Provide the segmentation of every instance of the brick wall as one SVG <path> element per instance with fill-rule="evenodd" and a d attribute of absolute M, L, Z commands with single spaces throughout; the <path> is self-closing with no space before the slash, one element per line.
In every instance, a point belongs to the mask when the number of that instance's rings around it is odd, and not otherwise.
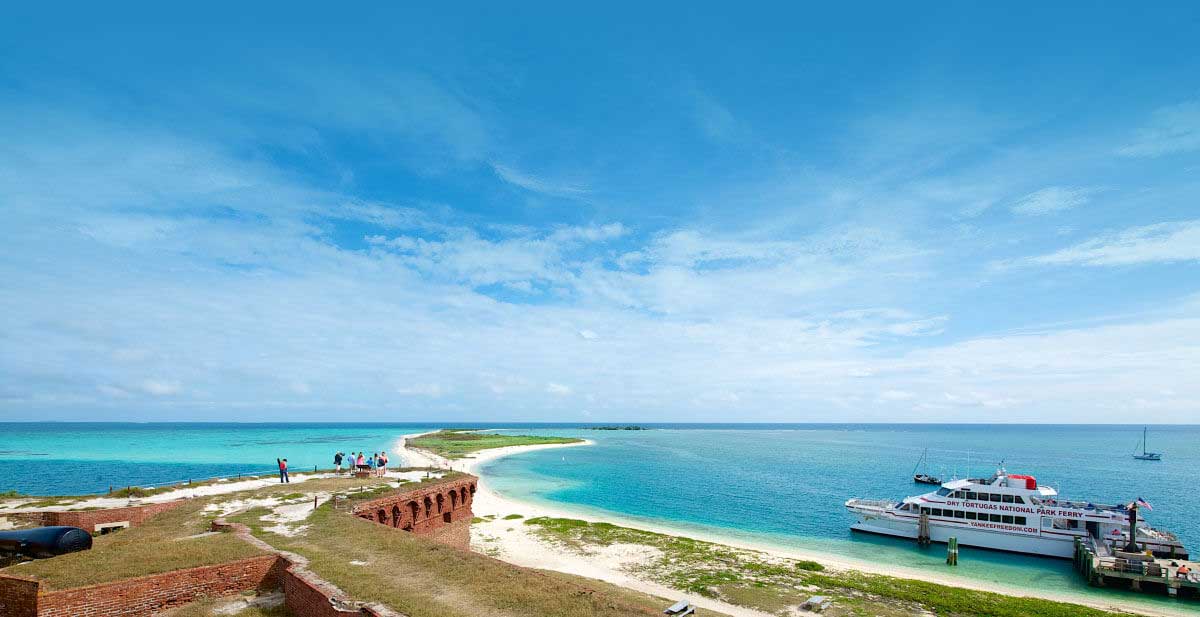
<path fill-rule="evenodd" d="M 473 515 L 471 507 L 477 484 L 477 478 L 468 476 L 462 478 L 405 492 L 395 493 L 356 505 L 351 512 L 358 517 L 424 536 L 454 546 L 465 549 L 469 547 L 469 525 Z"/>
<path fill-rule="evenodd" d="M 61 525 L 78 527 L 91 532 L 96 531 L 96 526 L 110 523 L 129 522 L 130 526 L 139 526 L 151 517 L 181 505 L 184 500 L 175 500 L 166 502 L 127 507 L 85 511 L 81 510 L 75 510 L 49 511 L 41 513 L 41 524 L 48 526 Z"/>
<path fill-rule="evenodd" d="M 85 587 L 62 590 L 42 591 L 38 581 L 23 578 L 0 575 L 0 615 L 7 617 L 128 617 L 153 614 L 159 611 L 183 605 L 202 597 L 216 597 L 236 594 L 244 591 L 275 588 L 279 583 L 279 555 L 263 555 L 218 565 L 179 570 Z"/>
<path fill-rule="evenodd" d="M 0 575 L 0 615 L 7 617 L 37 617 L 37 608 L 39 583 L 35 580 L 19 577 Z"/>
<path fill-rule="evenodd" d="M 279 559 L 277 555 L 264 555 L 219 565 L 187 569 L 81 588 L 43 593 L 39 598 L 37 617 L 75 617 L 81 615 L 101 617 L 128 617 L 153 614 L 162 610 L 183 605 L 202 597 L 217 597 L 235 594 L 248 590 L 274 588 L 278 584 L 275 566 Z"/>

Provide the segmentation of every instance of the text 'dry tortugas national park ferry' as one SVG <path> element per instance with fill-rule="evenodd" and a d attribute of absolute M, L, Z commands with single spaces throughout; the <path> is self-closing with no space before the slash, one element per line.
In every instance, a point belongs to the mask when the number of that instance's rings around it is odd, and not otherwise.
<path fill-rule="evenodd" d="M 1035 478 L 1025 475 L 1007 474 L 1002 467 L 989 479 L 961 479 L 943 483 L 937 491 L 906 498 L 900 502 L 851 498 L 845 505 L 859 520 L 850 528 L 859 531 L 945 543 L 953 536 L 963 545 L 1046 556 L 1070 558 L 1074 555 L 1076 538 L 1083 540 L 1089 535 L 1099 543 L 1119 548 L 1129 545 L 1129 532 L 1132 521 L 1138 547 L 1164 557 L 1187 558 L 1187 551 L 1172 533 L 1154 529 L 1143 523 L 1137 507 L 1103 505 L 1086 502 L 1059 500 L 1056 489 L 1038 485 Z"/>

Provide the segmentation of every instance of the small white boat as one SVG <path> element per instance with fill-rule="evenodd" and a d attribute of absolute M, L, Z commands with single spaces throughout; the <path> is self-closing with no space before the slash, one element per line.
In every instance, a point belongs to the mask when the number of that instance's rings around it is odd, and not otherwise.
<path fill-rule="evenodd" d="M 1142 450 L 1140 454 L 1135 451 L 1133 458 L 1140 460 L 1158 461 L 1162 460 L 1162 453 L 1150 452 L 1147 449 L 1147 428 L 1144 426 L 1143 437 L 1139 444 Z"/>

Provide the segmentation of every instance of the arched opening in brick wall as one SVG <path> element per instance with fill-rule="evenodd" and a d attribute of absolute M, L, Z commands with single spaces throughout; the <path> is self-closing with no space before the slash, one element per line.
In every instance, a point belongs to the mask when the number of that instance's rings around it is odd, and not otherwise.
<path fill-rule="evenodd" d="M 463 506 L 467 505 L 468 501 L 468 493 L 466 487 L 460 487 L 459 491 L 460 495 L 460 502 Z"/>
<path fill-rule="evenodd" d="M 392 516 L 391 523 L 393 527 L 399 527 L 401 523 L 402 516 L 402 512 L 399 505 L 393 505 L 391 514 Z"/>
<path fill-rule="evenodd" d="M 444 501 L 445 503 L 444 495 L 440 493 L 436 494 L 437 509 L 439 513 L 444 512 Z"/>
<path fill-rule="evenodd" d="M 429 496 L 425 496 L 423 501 L 424 503 L 424 509 L 425 519 L 432 515 L 433 511 L 433 504 L 432 500 Z"/>
<path fill-rule="evenodd" d="M 410 516 L 408 521 L 410 526 L 417 520 L 420 506 L 418 505 L 416 501 L 409 501 L 406 507 L 408 508 Z"/>
<path fill-rule="evenodd" d="M 458 507 L 458 492 L 455 490 L 451 490 L 449 494 L 450 496 L 451 510 L 456 510 Z"/>
<path fill-rule="evenodd" d="M 376 521 L 382 524 L 387 524 L 387 512 L 383 509 L 379 509 L 377 512 L 377 516 Z"/>

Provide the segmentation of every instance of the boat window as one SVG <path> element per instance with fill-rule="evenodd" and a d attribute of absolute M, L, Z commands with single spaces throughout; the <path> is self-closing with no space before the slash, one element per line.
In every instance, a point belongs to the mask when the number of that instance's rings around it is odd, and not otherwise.
<path fill-rule="evenodd" d="M 999 494 L 991 494 L 990 497 L 990 501 L 993 502 L 1000 502 L 1001 500 L 1001 495 Z"/>
<path fill-rule="evenodd" d="M 1015 524 L 1019 526 L 1023 526 L 1027 525 L 1027 521 L 1026 517 L 1021 516 L 1017 516 L 1016 518 L 1015 516 Z"/>
<path fill-rule="evenodd" d="M 976 513 L 973 511 L 967 511 L 965 514 L 965 518 L 968 520 L 976 520 Z"/>
<path fill-rule="evenodd" d="M 954 517 L 960 519 L 965 518 L 965 512 L 961 510 L 955 510 L 953 513 Z"/>
<path fill-rule="evenodd" d="M 1015 503 L 1022 504 L 1026 503 L 1022 497 L 1020 496 L 1014 496 L 1014 499 Z"/>
<path fill-rule="evenodd" d="M 942 516 L 942 509 L 938 508 L 933 508 L 932 515 L 935 516 Z"/>
<path fill-rule="evenodd" d="M 1003 515 L 1002 518 L 1002 522 L 1006 524 L 1013 524 L 1014 520 L 1014 517 L 1010 515 Z"/>
<path fill-rule="evenodd" d="M 978 493 L 977 496 L 978 500 L 983 501 L 988 501 L 989 497 L 990 496 L 986 493 Z"/>
<path fill-rule="evenodd" d="M 920 509 L 922 514 L 930 514 L 930 508 L 926 507 L 921 507 L 921 509 Z"/>
<path fill-rule="evenodd" d="M 1004 494 L 1006 495 L 1002 495 L 1002 501 L 1005 503 L 1013 503 L 1013 497 L 1012 495 Z"/>
<path fill-rule="evenodd" d="M 1001 515 L 995 514 L 991 514 L 990 517 L 990 521 L 996 523 L 1002 522 L 1001 521 Z"/>
<path fill-rule="evenodd" d="M 1054 519 L 1048 518 L 1042 518 L 1042 527 L 1047 529 L 1052 528 Z"/>
<path fill-rule="evenodd" d="M 969 500 L 975 500 L 977 496 L 976 492 L 969 491 L 967 492 L 966 493 L 966 499 Z"/>
<path fill-rule="evenodd" d="M 942 497 L 949 495 L 951 491 L 948 489 L 943 487 L 938 490 L 937 493 L 938 496 L 944 496 Z"/>

